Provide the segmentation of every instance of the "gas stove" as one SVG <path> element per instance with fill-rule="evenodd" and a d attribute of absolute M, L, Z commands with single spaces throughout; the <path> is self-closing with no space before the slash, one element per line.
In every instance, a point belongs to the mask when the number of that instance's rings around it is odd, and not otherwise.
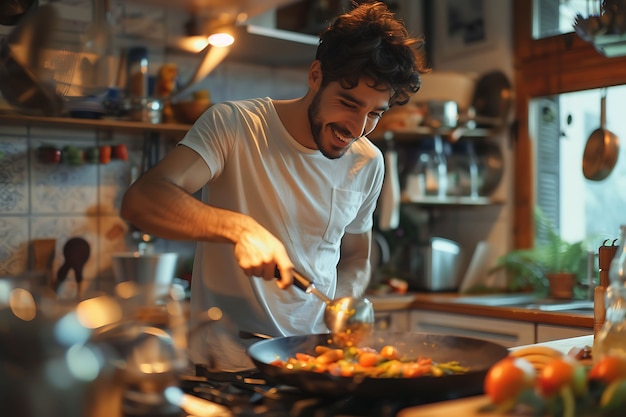
<path fill-rule="evenodd" d="M 418 393 L 412 398 L 400 398 L 380 396 L 379 398 L 366 398 L 354 395 L 336 397 L 315 395 L 287 385 L 272 383 L 256 370 L 232 373 L 212 370 L 202 365 L 196 365 L 196 376 L 182 377 L 182 389 L 188 393 L 225 406 L 229 409 L 233 417 L 263 416 L 268 417 L 328 417 L 332 416 L 355 417 L 394 417 L 402 409 L 418 405 L 457 398 L 449 394 L 421 399 Z"/>

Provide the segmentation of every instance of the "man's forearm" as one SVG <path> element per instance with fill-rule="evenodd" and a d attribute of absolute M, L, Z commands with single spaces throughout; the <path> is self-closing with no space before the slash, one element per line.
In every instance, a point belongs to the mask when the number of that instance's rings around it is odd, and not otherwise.
<path fill-rule="evenodd" d="M 176 240 L 195 240 L 234 241 L 235 233 L 245 220 L 246 215 L 219 209 L 206 205 L 176 185 L 166 181 L 144 181 L 140 180 L 127 191 L 122 202 L 121 215 L 124 219 L 145 232 L 154 234 L 162 238 Z"/>

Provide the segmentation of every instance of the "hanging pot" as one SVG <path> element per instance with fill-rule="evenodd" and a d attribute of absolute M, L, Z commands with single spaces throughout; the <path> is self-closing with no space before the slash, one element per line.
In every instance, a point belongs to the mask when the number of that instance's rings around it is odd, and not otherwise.
<path fill-rule="evenodd" d="M 583 173 L 586 179 L 596 181 L 601 181 L 608 177 L 615 165 L 617 161 L 619 150 L 619 140 L 617 136 L 606 128 L 606 89 L 604 89 L 601 100 L 601 120 L 600 127 L 592 132 L 587 141 L 583 156 Z"/>

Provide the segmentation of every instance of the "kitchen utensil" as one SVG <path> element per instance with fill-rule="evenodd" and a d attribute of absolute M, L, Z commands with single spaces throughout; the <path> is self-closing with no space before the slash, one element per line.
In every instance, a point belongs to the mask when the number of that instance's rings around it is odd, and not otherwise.
<path fill-rule="evenodd" d="M 57 19 L 57 14 L 53 6 L 45 5 L 37 8 L 27 15 L 5 40 L 0 40 L 0 91 L 8 103 L 20 111 L 27 114 L 51 116 L 59 116 L 62 110 L 62 98 L 56 93 L 55 86 L 50 81 L 43 78 L 40 71 L 43 51 L 50 43 L 50 34 L 54 27 Z"/>
<path fill-rule="evenodd" d="M 56 239 L 33 239 L 32 243 L 33 255 L 33 259 L 34 263 L 33 268 L 35 272 L 43 273 L 45 276 L 45 285 L 48 285 L 52 283 L 52 265 L 55 255 Z"/>
<path fill-rule="evenodd" d="M 117 283 L 131 281 L 141 284 L 153 284 L 166 287 L 172 284 L 175 275 L 178 258 L 178 254 L 173 252 L 165 253 L 149 253 L 129 252 L 125 253 L 115 253 L 111 255 L 112 267 Z"/>
<path fill-rule="evenodd" d="M 63 253 L 65 261 L 58 270 L 55 285 L 55 291 L 58 291 L 60 286 L 66 278 L 70 270 L 73 270 L 77 286 L 77 293 L 81 295 L 81 287 L 83 279 L 83 269 L 90 255 L 90 248 L 88 242 L 84 239 L 79 237 L 75 237 L 68 240 L 63 247 Z"/>
<path fill-rule="evenodd" d="M 619 152 L 619 140 L 617 136 L 606 128 L 606 87 L 603 91 L 601 99 L 601 114 L 600 127 L 592 132 L 587 141 L 584 151 L 582 165 L 584 177 L 593 181 L 601 181 L 607 178 L 612 171 L 617 161 Z"/>
<path fill-rule="evenodd" d="M 474 338 L 411 332 L 373 332 L 359 345 L 380 350 L 385 345 L 394 345 L 404 357 L 430 357 L 436 362 L 459 361 L 461 365 L 469 367 L 469 371 L 465 374 L 447 375 L 439 377 L 426 376 L 415 378 L 358 378 L 335 376 L 329 374 L 287 369 L 271 364 L 277 359 L 286 359 L 300 352 L 312 354 L 316 345 L 331 345 L 327 334 L 282 337 L 259 341 L 252 345 L 247 352 L 253 362 L 261 372 L 277 382 L 287 384 L 318 395 L 339 396 L 349 394 L 372 397 L 389 396 L 427 396 L 447 394 L 451 397 L 481 394 L 485 373 L 494 363 L 508 355 L 508 351 L 504 346 L 491 342 Z"/>
<path fill-rule="evenodd" d="M 399 276 L 407 281 L 410 290 L 419 291 L 455 291 L 459 288 L 461 276 L 460 272 L 461 260 L 461 249 L 459 244 L 451 240 L 439 237 L 431 237 L 427 243 L 411 245 L 405 245 L 399 252 L 396 261 L 396 270 Z"/>
<path fill-rule="evenodd" d="M 313 282 L 297 271 L 293 270 L 294 281 L 294 285 L 307 293 L 312 293 L 326 304 L 324 315 L 324 321 L 331 333 L 336 344 L 341 345 L 353 345 L 357 344 L 372 331 L 374 322 L 374 312 L 372 303 L 366 298 L 343 297 L 332 300 L 316 288 Z M 280 278 L 280 273 L 277 267 L 275 273 L 276 278 Z"/>

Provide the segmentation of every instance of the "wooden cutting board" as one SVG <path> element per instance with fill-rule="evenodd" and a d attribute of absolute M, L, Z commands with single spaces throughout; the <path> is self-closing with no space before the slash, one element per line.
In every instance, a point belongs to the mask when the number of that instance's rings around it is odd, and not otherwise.
<path fill-rule="evenodd" d="M 396 417 L 448 417 L 452 416 L 465 417 L 512 417 L 508 415 L 482 410 L 483 407 L 489 405 L 489 399 L 483 395 L 464 398 L 408 408 L 400 411 Z"/>

